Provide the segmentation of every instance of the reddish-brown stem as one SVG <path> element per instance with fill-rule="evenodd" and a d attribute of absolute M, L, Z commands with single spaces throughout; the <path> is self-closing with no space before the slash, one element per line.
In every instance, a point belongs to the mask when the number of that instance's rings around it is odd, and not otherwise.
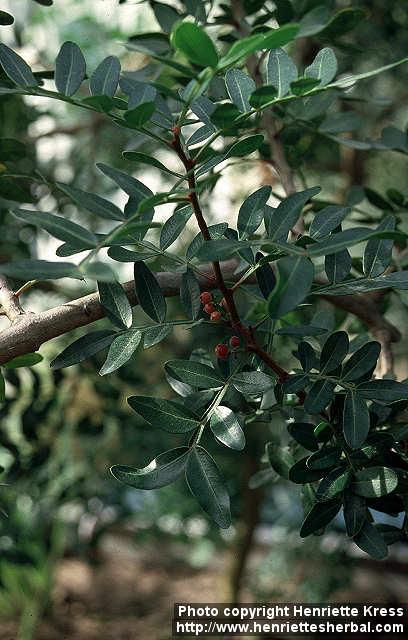
<path fill-rule="evenodd" d="M 241 334 L 245 341 L 247 350 L 257 355 L 278 377 L 279 382 L 283 382 L 289 377 L 289 373 L 278 364 L 257 342 L 251 330 L 241 320 L 234 299 L 234 289 L 227 286 L 223 277 L 219 261 L 215 259 L 212 264 L 218 287 L 224 297 L 226 307 L 230 317 L 230 321 L 232 328 Z M 171 145 L 178 155 L 186 170 L 188 175 L 188 183 L 190 191 L 188 197 L 192 205 L 193 211 L 203 238 L 207 241 L 211 240 L 209 229 L 203 214 L 197 193 L 197 185 L 193 170 L 194 164 L 194 160 L 189 157 L 185 151 L 181 142 L 179 127 L 173 127 L 173 139 Z M 303 401 L 300 395 L 299 398 Z"/>

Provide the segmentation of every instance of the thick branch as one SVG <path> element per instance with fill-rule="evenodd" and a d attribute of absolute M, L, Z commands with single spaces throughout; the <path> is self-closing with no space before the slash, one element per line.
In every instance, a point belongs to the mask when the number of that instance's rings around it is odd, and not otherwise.
<path fill-rule="evenodd" d="M 98 293 L 94 293 L 46 311 L 34 314 L 24 314 L 21 318 L 0 333 L 0 364 L 4 364 L 17 356 L 36 351 L 44 343 L 76 328 L 90 324 L 104 317 L 105 313 L 100 303 Z M 156 275 L 164 295 L 168 297 L 179 295 L 181 274 L 163 272 Z M 198 278 L 201 289 L 211 289 L 218 288 L 218 284 L 215 282 L 211 266 L 203 265 L 200 269 L 201 274 Z M 234 281 L 240 277 L 234 274 L 237 264 L 237 260 L 230 260 L 222 263 L 223 277 L 227 280 Z M 132 306 L 138 305 L 135 291 L 134 282 L 130 281 L 123 285 L 127 296 Z"/>
<path fill-rule="evenodd" d="M 9 286 L 6 279 L 2 276 L 0 276 L 0 311 L 2 314 L 7 316 L 9 320 L 13 323 L 21 319 L 21 316 L 26 315 L 20 304 L 18 298 L 13 291 Z"/>

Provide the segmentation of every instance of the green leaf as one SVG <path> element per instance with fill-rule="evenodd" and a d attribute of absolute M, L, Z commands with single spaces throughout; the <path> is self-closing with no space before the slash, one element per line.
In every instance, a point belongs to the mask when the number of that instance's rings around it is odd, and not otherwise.
<path fill-rule="evenodd" d="M 389 379 L 374 379 L 374 380 L 363 382 L 358 385 L 357 388 L 358 393 L 364 398 L 372 400 L 376 400 L 387 404 L 402 400 L 408 400 L 408 383 L 402 383 Z"/>
<path fill-rule="evenodd" d="M 318 212 L 313 219 L 312 223 L 310 226 L 309 233 L 310 237 L 316 240 L 323 238 L 336 229 L 343 221 L 346 216 L 350 213 L 351 209 L 350 207 L 342 207 L 336 204 L 331 204 Z"/>
<path fill-rule="evenodd" d="M 177 447 L 161 454 L 142 469 L 137 469 L 129 466 L 115 465 L 109 469 L 114 477 L 124 483 L 135 488 L 147 490 L 160 488 L 173 482 L 182 474 L 185 469 L 189 452 L 189 447 Z"/>
<path fill-rule="evenodd" d="M 267 62 L 266 72 L 267 83 L 275 87 L 277 90 L 279 99 L 289 92 L 291 83 L 297 78 L 298 74 L 296 66 L 292 60 L 282 48 L 278 48 L 270 51 Z"/>
<path fill-rule="evenodd" d="M 285 241 L 290 230 L 296 223 L 303 208 L 310 198 L 320 192 L 320 187 L 314 187 L 291 195 L 282 201 L 276 209 L 268 208 L 265 218 L 265 224 L 268 238 L 272 240 Z"/>
<path fill-rule="evenodd" d="M 255 273 L 258 285 L 262 295 L 266 300 L 274 289 L 277 281 L 273 269 L 267 262 L 256 269 Z M 262 256 L 262 254 L 258 254 L 258 256 Z"/>
<path fill-rule="evenodd" d="M 152 191 L 137 179 L 122 171 L 118 170 L 103 163 L 97 163 L 96 165 L 100 171 L 101 171 L 112 180 L 135 201 L 135 207 L 144 199 L 152 197 L 153 195 Z"/>
<path fill-rule="evenodd" d="M 210 515 L 220 528 L 227 528 L 231 525 L 230 502 L 224 479 L 219 470 L 215 462 L 208 452 L 200 446 L 197 445 L 192 448 L 188 457 L 186 469 L 186 477 L 189 488 L 198 501 L 202 508 Z"/>
<path fill-rule="evenodd" d="M 17 218 L 25 222 L 36 226 L 47 231 L 53 236 L 61 240 L 69 243 L 75 246 L 79 243 L 80 246 L 87 245 L 92 247 L 96 246 L 97 240 L 94 234 L 81 226 L 63 217 L 47 213 L 21 209 L 17 209 L 12 212 Z"/>
<path fill-rule="evenodd" d="M 213 368 L 199 362 L 191 360 L 173 360 L 175 361 L 170 361 L 165 364 L 165 369 L 168 374 L 175 379 L 188 384 L 195 388 L 204 389 L 211 389 L 223 387 L 224 382 L 218 373 Z"/>
<path fill-rule="evenodd" d="M 341 379 L 347 382 L 353 381 L 358 379 L 375 368 L 379 356 L 381 351 L 381 346 L 379 342 L 372 341 L 365 344 L 352 354 L 348 361 L 344 365 L 342 371 Z"/>
<path fill-rule="evenodd" d="M 350 476 L 350 471 L 343 468 L 345 467 L 338 467 L 329 472 L 327 476 L 321 480 L 316 493 L 316 499 L 323 502 L 331 500 L 345 489 L 349 482 Z"/>
<path fill-rule="evenodd" d="M 365 499 L 362 497 L 354 494 L 350 491 L 345 491 L 343 499 L 343 504 L 344 516 L 347 534 L 350 537 L 357 535 L 365 523 L 367 516 L 367 509 Z"/>
<path fill-rule="evenodd" d="M 297 354 L 302 367 L 304 371 L 309 372 L 312 368 L 318 369 L 319 362 L 317 358 L 316 354 L 312 346 L 306 341 L 301 341 L 298 346 L 298 352 Z"/>
<path fill-rule="evenodd" d="M 138 330 L 129 330 L 117 336 L 111 343 L 105 362 L 99 372 L 101 376 L 111 373 L 119 368 L 127 362 L 132 356 L 140 343 L 143 334 Z"/>
<path fill-rule="evenodd" d="M 240 238 L 244 239 L 253 234 L 259 227 L 263 219 L 265 206 L 271 193 L 271 187 L 267 186 L 263 186 L 247 197 L 241 206 L 238 215 L 238 222 L 237 224 Z"/>
<path fill-rule="evenodd" d="M 21 142 L 17 140 L 10 138 L 0 138 L 0 161 L 14 161 L 23 159 L 27 154 L 26 146 Z"/>
<path fill-rule="evenodd" d="M 144 348 L 146 349 L 151 347 L 159 343 L 167 337 L 171 333 L 173 328 L 171 324 L 167 325 L 163 325 L 153 326 L 145 330 L 144 335 Z"/>
<path fill-rule="evenodd" d="M 307 460 L 307 467 L 313 470 L 320 469 L 326 469 L 331 467 L 339 461 L 341 457 L 342 453 L 341 447 L 337 446 L 324 446 L 323 448 L 309 456 Z"/>
<path fill-rule="evenodd" d="M 294 24 L 288 24 L 276 29 L 271 29 L 262 33 L 254 34 L 236 41 L 231 47 L 225 56 L 220 59 L 218 66 L 220 70 L 233 65 L 245 59 L 257 51 L 264 49 L 268 50 L 277 48 L 283 46 L 295 38 L 299 29 L 298 25 Z"/>
<path fill-rule="evenodd" d="M 281 476 L 286 479 L 288 479 L 290 470 L 293 466 L 293 457 L 288 447 L 278 446 L 271 442 L 266 443 L 266 453 L 270 464 L 273 470 Z"/>
<path fill-rule="evenodd" d="M 78 45 L 69 41 L 63 44 L 57 56 L 55 70 L 55 83 L 58 91 L 67 96 L 72 96 L 79 88 L 86 75 L 86 64 L 85 59 Z"/>
<path fill-rule="evenodd" d="M 316 436 L 314 434 L 314 425 L 309 423 L 294 422 L 289 424 L 287 428 L 290 435 L 302 446 L 307 449 L 311 451 L 317 451 L 319 447 Z"/>
<path fill-rule="evenodd" d="M 50 363 L 50 367 L 55 370 L 67 367 L 81 362 L 109 346 L 116 336 L 116 332 L 105 330 L 91 332 L 74 341 L 65 349 Z"/>
<path fill-rule="evenodd" d="M 288 477 L 293 482 L 297 484 L 301 484 L 310 483 L 314 482 L 320 479 L 324 474 L 324 470 L 310 470 L 306 464 L 308 458 L 307 456 L 297 461 L 290 469 Z"/>
<path fill-rule="evenodd" d="M 145 313 L 156 322 L 160 323 L 165 320 L 167 308 L 166 301 L 156 278 L 149 268 L 142 262 L 135 262 L 134 267 L 134 275 L 136 294 L 140 305 Z"/>
<path fill-rule="evenodd" d="M 312 64 L 305 69 L 305 76 L 317 79 L 319 80 L 322 86 L 329 84 L 336 75 L 338 66 L 336 57 L 332 49 L 327 47 L 318 52 Z"/>
<path fill-rule="evenodd" d="M 231 257 L 234 253 L 236 253 L 241 249 L 248 247 L 248 243 L 235 240 L 223 239 L 205 241 L 201 246 L 196 255 L 197 258 L 204 261 L 225 260 Z"/>
<path fill-rule="evenodd" d="M 250 96 L 256 88 L 255 83 L 252 78 L 245 73 L 240 69 L 229 69 L 225 76 L 225 81 L 229 97 L 236 107 L 243 113 L 250 111 L 250 107 L 249 98 Z"/>
<path fill-rule="evenodd" d="M 200 293 L 200 285 L 193 271 L 188 268 L 186 272 L 182 274 L 180 290 L 180 300 L 187 317 L 192 318 L 193 320 L 197 318 L 201 310 Z"/>
<path fill-rule="evenodd" d="M 255 109 L 261 109 L 273 101 L 277 98 L 277 89 L 272 85 L 265 85 L 255 90 L 251 95 L 249 101 L 251 106 Z"/>
<path fill-rule="evenodd" d="M 201 247 L 206 243 L 200 231 L 195 237 L 187 249 L 186 254 L 186 259 L 189 260 L 196 256 Z M 208 229 L 211 239 L 213 240 L 221 238 L 228 227 L 228 223 L 221 223 L 209 226 Z"/>
<path fill-rule="evenodd" d="M 162 163 L 154 157 L 141 152 L 133 151 L 124 151 L 122 155 L 126 159 L 130 161 L 142 164 L 146 164 L 154 167 L 170 175 L 181 177 L 181 174 L 173 171 L 167 167 Z"/>
<path fill-rule="evenodd" d="M 171 217 L 165 222 L 162 228 L 160 236 L 160 249 L 164 250 L 171 246 L 179 237 L 181 233 L 184 229 L 193 212 L 191 206 L 187 206 L 175 211 Z"/>
<path fill-rule="evenodd" d="M 370 418 L 366 402 L 359 394 L 352 390 L 346 393 L 343 411 L 343 431 L 346 442 L 353 449 L 360 448 L 365 441 L 368 435 L 370 427 Z"/>
<path fill-rule="evenodd" d="M 120 328 L 131 328 L 133 317 L 131 306 L 123 288 L 118 282 L 98 282 L 98 286 L 100 301 L 108 318 L 117 326 Z"/>
<path fill-rule="evenodd" d="M 212 414 L 210 420 L 210 427 L 217 440 L 229 448 L 240 451 L 245 447 L 245 436 L 241 426 L 237 417 L 233 411 L 227 407 L 219 405 Z"/>
<path fill-rule="evenodd" d="M 235 143 L 228 149 L 223 158 L 224 159 L 231 157 L 243 157 L 252 153 L 258 149 L 262 144 L 264 140 L 264 136 L 260 134 L 257 134 L 240 140 Z"/>
<path fill-rule="evenodd" d="M 83 208 L 99 217 L 111 220 L 112 219 L 122 221 L 126 219 L 123 213 L 116 205 L 96 194 L 90 193 L 74 187 L 61 183 L 57 183 L 58 188 L 81 208 Z"/>
<path fill-rule="evenodd" d="M 152 425 L 171 433 L 186 433 L 199 427 L 200 423 L 194 413 L 187 408 L 173 401 L 144 396 L 132 396 L 127 399 L 129 406 L 148 422 Z"/>
<path fill-rule="evenodd" d="M 339 331 L 333 333 L 328 337 L 323 346 L 320 361 L 320 371 L 323 373 L 329 373 L 337 368 L 342 362 L 348 353 L 349 347 L 349 341 L 348 334 L 343 331 Z"/>
<path fill-rule="evenodd" d="M 120 60 L 114 56 L 108 56 L 100 63 L 90 78 L 90 88 L 92 95 L 97 96 L 105 95 L 103 96 L 113 97 L 115 94 L 118 86 L 121 68 Z"/>
<path fill-rule="evenodd" d="M 371 278 L 381 276 L 391 263 L 392 257 L 393 239 L 380 239 L 378 238 L 369 240 L 364 251 L 363 262 L 363 267 L 364 275 Z M 395 218 L 393 215 L 389 215 L 383 220 L 377 228 L 377 231 L 393 231 L 395 228 Z"/>
<path fill-rule="evenodd" d="M 352 487 L 354 493 L 367 498 L 378 498 L 394 491 L 398 484 L 398 476 L 392 469 L 380 466 L 372 466 L 355 473 L 353 486 Z"/>
<path fill-rule="evenodd" d="M 82 277 L 76 265 L 72 263 L 62 262 L 52 262 L 44 260 L 22 260 L 20 261 L 0 264 L 0 273 L 10 277 L 23 280 L 32 279 L 44 280 L 49 279 L 57 279 L 67 277 L 82 279 Z"/>
<path fill-rule="evenodd" d="M 85 262 L 81 265 L 79 265 L 79 270 L 86 278 L 90 278 L 98 281 L 105 282 L 114 282 L 117 280 L 115 272 L 112 269 L 109 264 L 96 260 L 91 261 L 93 262 Z"/>
<path fill-rule="evenodd" d="M 363 525 L 359 533 L 354 537 L 354 541 L 357 546 L 372 557 L 378 560 L 382 560 L 386 558 L 388 554 L 388 548 L 386 543 L 380 532 L 371 523 L 366 521 Z"/>
<path fill-rule="evenodd" d="M 10 48 L 1 42 L 0 42 L 0 63 L 5 73 L 13 83 L 20 87 L 31 87 L 38 86 L 38 82 L 32 72 L 28 64 L 17 54 Z"/>
<path fill-rule="evenodd" d="M 121 262 L 136 262 L 149 259 L 158 255 L 159 251 L 154 249 L 148 250 L 134 251 L 128 250 L 122 247 L 114 246 L 109 248 L 108 253 L 109 257 L 116 261 Z"/>
<path fill-rule="evenodd" d="M 320 530 L 330 523 L 337 514 L 341 506 L 341 501 L 335 499 L 325 502 L 319 502 L 313 505 L 303 522 L 300 531 L 300 536 L 304 538 L 313 533 Z"/>
<path fill-rule="evenodd" d="M 319 86 L 320 82 L 319 79 L 301 77 L 291 83 L 291 92 L 296 96 L 300 96 L 308 93 Z"/>
<path fill-rule="evenodd" d="M 189 61 L 201 67 L 216 67 L 218 63 L 218 55 L 213 42 L 203 29 L 199 26 L 191 22 L 181 22 L 176 25 L 172 32 L 171 41 L 174 48 L 179 50 L 187 57 Z"/>
<path fill-rule="evenodd" d="M 335 384 L 329 380 L 324 380 L 322 379 L 315 382 L 310 389 L 304 404 L 304 407 L 307 412 L 311 414 L 318 414 L 327 406 L 332 399 L 334 394 Z"/>
<path fill-rule="evenodd" d="M 274 379 L 270 376 L 260 371 L 251 371 L 234 374 L 232 381 L 235 388 L 240 392 L 244 394 L 253 394 L 258 395 L 271 389 L 274 385 Z"/>
<path fill-rule="evenodd" d="M 312 257 L 318 257 L 335 253 L 341 250 L 346 249 L 372 238 L 391 238 L 402 239 L 404 235 L 398 232 L 386 231 L 371 231 L 363 227 L 357 227 L 336 233 L 320 242 L 317 242 L 307 247 L 308 254 Z"/>
<path fill-rule="evenodd" d="M 133 127 L 140 128 L 151 119 L 156 109 L 155 102 L 145 102 L 132 109 L 127 111 L 124 116 L 126 123 Z"/>
<path fill-rule="evenodd" d="M 14 358 L 3 365 L 7 369 L 13 369 L 21 367 L 27 367 L 37 364 L 43 360 L 43 356 L 38 353 L 28 353 Z"/>
<path fill-rule="evenodd" d="M 278 261 L 278 271 L 279 277 L 277 285 L 268 300 L 268 312 L 271 318 L 278 319 L 294 309 L 302 302 L 309 292 L 312 285 L 314 274 L 314 268 L 312 263 L 305 257 L 289 256 Z"/>
<path fill-rule="evenodd" d="M 347 277 L 351 270 L 352 266 L 352 259 L 347 249 L 344 249 L 336 253 L 325 256 L 325 269 L 328 279 L 332 283 L 337 283 L 343 281 Z"/>
<path fill-rule="evenodd" d="M 309 376 L 303 373 L 291 375 L 283 382 L 282 389 L 284 393 L 295 393 L 300 390 L 305 388 L 309 383 Z"/>
<path fill-rule="evenodd" d="M 363 9 L 355 7 L 348 7 L 336 13 L 320 32 L 320 36 L 326 39 L 338 38 L 352 29 L 361 21 L 366 17 L 366 13 Z"/>

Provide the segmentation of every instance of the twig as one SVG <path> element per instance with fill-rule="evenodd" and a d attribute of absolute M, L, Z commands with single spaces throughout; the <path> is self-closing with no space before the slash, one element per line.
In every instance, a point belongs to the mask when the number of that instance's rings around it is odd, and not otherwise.
<path fill-rule="evenodd" d="M 20 304 L 17 296 L 9 286 L 6 279 L 2 276 L 0 276 L 0 310 L 2 314 L 7 316 L 9 320 L 13 323 L 19 320 L 25 313 Z"/>

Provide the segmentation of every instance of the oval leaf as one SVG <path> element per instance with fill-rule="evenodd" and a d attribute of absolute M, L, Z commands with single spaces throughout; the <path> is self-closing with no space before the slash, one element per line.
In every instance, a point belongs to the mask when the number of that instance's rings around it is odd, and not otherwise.
<path fill-rule="evenodd" d="M 200 446 L 196 446 L 192 448 L 188 458 L 186 469 L 186 477 L 189 488 L 198 501 L 202 508 L 210 515 L 220 528 L 227 528 L 231 525 L 230 501 L 224 480 L 215 462 L 208 452 Z"/>

